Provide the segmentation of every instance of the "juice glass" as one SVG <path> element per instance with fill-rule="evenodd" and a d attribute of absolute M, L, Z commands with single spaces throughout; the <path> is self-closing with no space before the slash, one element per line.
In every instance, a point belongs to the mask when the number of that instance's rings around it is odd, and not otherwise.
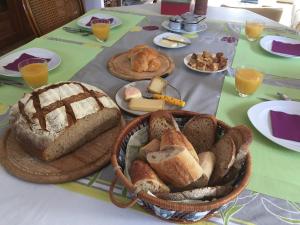
<path fill-rule="evenodd" d="M 47 60 L 45 59 L 37 58 L 33 58 L 31 59 L 27 59 L 23 61 L 18 64 L 19 72 L 21 73 L 22 77 L 28 86 L 33 89 L 37 88 L 46 84 L 47 84 L 48 80 L 48 67 Z"/>
<path fill-rule="evenodd" d="M 110 26 L 109 22 L 105 23 L 107 22 L 100 21 L 96 19 L 94 20 L 92 20 L 91 25 L 92 31 L 98 41 L 102 42 L 107 40 L 109 35 L 110 30 Z"/>
<path fill-rule="evenodd" d="M 255 41 L 255 40 L 259 39 L 263 32 L 264 28 L 264 24 L 262 22 L 246 21 L 245 31 L 247 39 L 250 41 Z"/>
<path fill-rule="evenodd" d="M 239 68 L 236 70 L 235 79 L 235 87 L 240 97 L 245 97 L 254 93 L 260 85 L 262 82 L 263 78 L 263 74 L 260 72 L 254 69 L 248 68 Z"/>

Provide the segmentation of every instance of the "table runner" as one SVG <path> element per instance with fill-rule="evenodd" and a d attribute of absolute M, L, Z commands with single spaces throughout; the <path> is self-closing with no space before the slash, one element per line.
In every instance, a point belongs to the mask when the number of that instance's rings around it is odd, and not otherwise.
<path fill-rule="evenodd" d="M 122 23 L 121 25 L 111 29 L 108 40 L 105 42 L 101 43 L 97 41 L 93 35 L 85 36 L 81 36 L 80 34 L 76 33 L 69 33 L 63 30 L 62 27 L 55 30 L 47 34 L 46 36 L 51 37 L 57 37 L 66 39 L 71 40 L 86 42 L 91 42 L 101 44 L 101 45 L 106 47 L 110 47 L 113 45 L 121 38 L 133 27 L 145 18 L 144 16 L 115 12 L 104 10 L 95 9 L 91 10 L 87 13 L 82 16 L 82 17 L 96 13 L 100 13 L 107 14 L 114 16 L 115 16 L 121 19 Z M 78 28 L 80 27 L 77 25 L 77 19 L 73 21 L 63 26 L 69 27 L 73 27 Z"/>
<path fill-rule="evenodd" d="M 287 149 L 276 144 L 266 138 L 253 127 L 247 116 L 248 109 L 254 105 L 261 102 L 257 97 L 262 97 L 270 99 L 275 99 L 277 91 L 288 95 L 292 97 L 299 96 L 300 90 L 268 85 L 262 85 L 255 94 L 244 98 L 239 97 L 236 92 L 234 86 L 234 79 L 230 77 L 226 77 L 224 81 L 222 92 L 217 113 L 218 119 L 224 120 L 230 125 L 246 124 L 252 128 L 254 135 L 254 139 L 250 148 L 253 160 L 253 171 L 248 189 L 280 198 L 300 203 L 300 178 L 299 174 L 300 168 L 300 153 Z"/>
<path fill-rule="evenodd" d="M 243 30 L 240 35 L 239 41 L 237 46 L 235 55 L 232 66 L 235 68 L 241 66 L 246 66 L 254 68 L 263 72 L 263 73 L 270 74 L 282 77 L 300 79 L 300 58 L 287 58 L 274 55 L 267 52 L 261 48 L 258 41 L 251 42 L 247 40 Z M 286 35 L 292 38 L 296 38 L 298 36 Z M 264 33 L 264 35 L 270 34 L 271 35 L 275 35 L 270 33 Z"/>
<path fill-rule="evenodd" d="M 61 64 L 55 69 L 49 72 L 49 83 L 52 83 L 61 81 L 65 81 L 69 80 L 72 76 L 95 57 L 98 53 L 102 51 L 102 47 L 89 47 L 68 43 L 63 43 L 55 41 L 48 40 L 43 38 L 36 38 L 36 39 L 17 49 L 14 51 L 35 47 L 48 49 L 58 54 L 61 58 Z M 13 104 L 26 92 L 30 92 L 30 88 L 21 88 L 8 85 L 4 85 L 0 87 L 0 102 L 6 104 Z M 20 80 L 20 78 L 15 78 Z"/>

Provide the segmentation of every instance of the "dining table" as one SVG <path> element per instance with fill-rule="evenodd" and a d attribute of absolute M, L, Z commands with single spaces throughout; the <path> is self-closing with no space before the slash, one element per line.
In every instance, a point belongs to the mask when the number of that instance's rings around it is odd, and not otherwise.
<path fill-rule="evenodd" d="M 62 27 L 35 39 L 12 52 L 32 48 L 45 48 L 57 53 L 61 58 L 61 63 L 57 68 L 49 72 L 49 83 L 71 80 L 91 84 L 101 89 L 114 99 L 118 90 L 130 82 L 111 75 L 107 69 L 107 62 L 110 58 L 139 44 L 146 44 L 172 57 L 175 67 L 173 73 L 166 77 L 167 81 L 180 92 L 181 97 L 187 104 L 181 109 L 200 113 L 211 114 L 231 125 L 246 124 L 253 130 L 254 139 L 250 149 L 253 160 L 253 167 L 249 185 L 236 199 L 221 207 L 217 213 L 206 221 L 196 222 L 203 225 L 214 224 L 300 224 L 300 153 L 276 144 L 269 140 L 256 130 L 247 117 L 247 109 L 263 101 L 260 98 L 277 100 L 276 92 L 282 92 L 293 98 L 300 98 L 300 58 L 287 59 L 272 55 L 262 49 L 257 42 L 247 42 L 244 33 L 244 24 L 248 20 L 264 21 L 265 27 L 264 35 L 280 35 L 300 39 L 299 33 L 276 22 L 247 10 L 216 7 L 208 7 L 206 18 L 207 29 L 198 33 L 184 34 L 193 44 L 179 49 L 168 49 L 153 44 L 154 37 L 167 31 L 161 24 L 169 17 L 160 13 L 160 3 L 98 9 L 94 9 L 84 14 L 102 13 L 112 15 L 121 19 L 122 25 L 112 29 L 109 40 L 104 43 L 97 42 L 93 35 L 85 36 L 74 33 L 67 33 Z M 165 224 L 166 222 L 147 213 L 137 205 L 131 208 L 122 209 L 111 203 L 108 194 L 110 184 L 115 175 L 111 164 L 94 173 L 74 181 L 60 184 L 35 184 L 12 176 L 4 167 L 0 166 L 0 225 L 87 225 L 113 224 L 144 225 Z M 203 51 L 222 52 L 228 58 L 229 66 L 225 72 L 204 74 L 191 70 L 184 65 L 183 58 L 190 53 Z M 264 73 L 263 84 L 256 93 L 243 99 L 235 93 L 234 82 L 235 69 L 240 66 L 250 66 Z M 0 83 L 0 132 L 2 136 L 9 127 L 9 106 L 15 104 L 20 97 L 31 89 Z M 119 183 L 115 189 L 115 194 L 128 199 L 126 189 Z M 122 110 L 123 117 L 128 121 L 136 117 Z M 64 26 L 77 27 L 77 19 Z M 20 77 L 10 79 L 20 81 Z"/>

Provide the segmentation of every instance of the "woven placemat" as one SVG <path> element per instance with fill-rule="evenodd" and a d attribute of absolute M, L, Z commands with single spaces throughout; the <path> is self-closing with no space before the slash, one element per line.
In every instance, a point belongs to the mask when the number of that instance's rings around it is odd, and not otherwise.
<path fill-rule="evenodd" d="M 17 177 L 24 180 L 36 183 L 61 183 L 81 178 L 90 174 L 100 169 L 108 164 L 110 160 L 111 152 L 114 143 L 121 129 L 126 123 L 122 120 L 119 125 L 103 133 L 96 138 L 82 146 L 75 151 L 65 156 L 51 162 L 45 162 L 33 157 L 26 152 L 23 147 L 15 138 L 10 129 L 5 134 L 1 141 L 0 154 L 0 162 L 8 172 Z"/>

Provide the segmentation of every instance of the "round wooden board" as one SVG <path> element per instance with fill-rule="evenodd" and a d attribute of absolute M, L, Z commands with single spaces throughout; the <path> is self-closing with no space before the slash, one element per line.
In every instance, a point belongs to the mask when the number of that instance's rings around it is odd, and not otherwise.
<path fill-rule="evenodd" d="M 155 76 L 158 76 L 165 77 L 169 75 L 174 71 L 175 65 L 172 59 L 172 58 L 165 54 L 160 52 L 159 54 L 159 58 L 161 62 L 161 66 L 160 69 L 154 72 L 136 72 L 131 70 L 130 66 L 130 62 L 128 58 L 128 52 L 124 52 L 114 56 L 108 61 L 107 66 L 109 72 L 113 75 L 121 79 L 131 81 L 143 80 L 147 79 L 151 79 Z"/>
<path fill-rule="evenodd" d="M 0 156 L 1 163 L 8 172 L 17 177 L 24 180 L 36 183 L 48 183 L 50 184 L 67 182 L 68 181 L 75 180 L 88 175 L 96 171 L 105 166 L 109 163 L 113 146 L 116 139 L 125 122 L 122 120 L 119 125 L 103 133 L 96 138 L 82 146 L 75 151 L 65 156 L 51 162 L 45 162 L 33 157 L 26 152 L 12 134 L 11 130 L 9 129 L 1 141 Z"/>

